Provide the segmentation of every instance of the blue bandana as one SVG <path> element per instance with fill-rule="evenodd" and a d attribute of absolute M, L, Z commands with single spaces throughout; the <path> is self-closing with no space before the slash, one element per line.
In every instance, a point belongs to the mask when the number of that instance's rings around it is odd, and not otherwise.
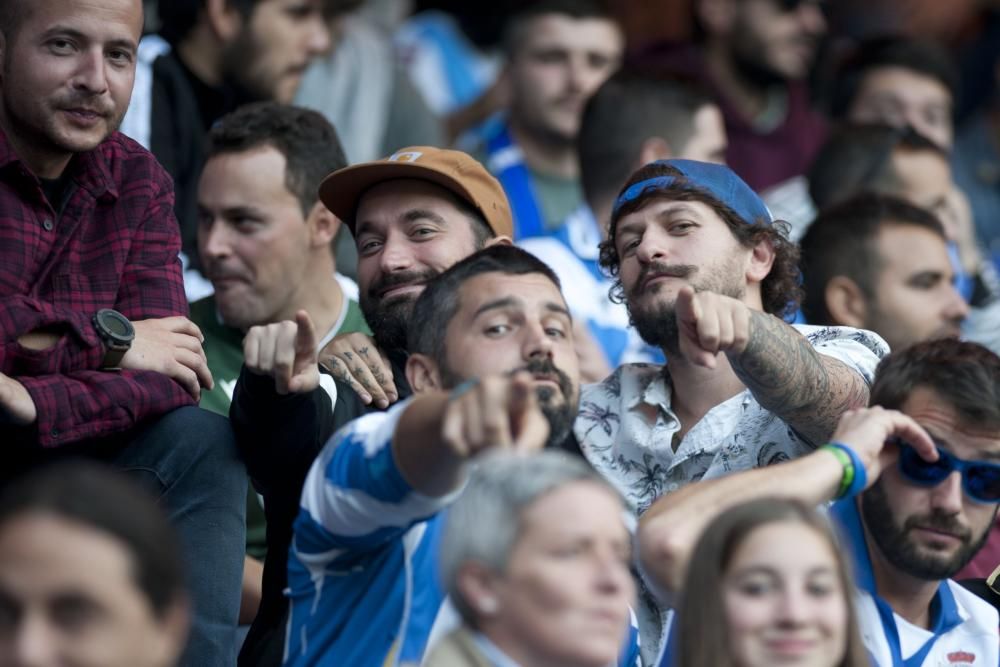
<path fill-rule="evenodd" d="M 752 224 L 762 220 L 768 223 L 773 222 L 770 213 L 762 200 L 736 173 L 726 166 L 718 164 L 678 159 L 668 159 L 652 163 L 672 167 L 682 173 L 680 177 L 666 176 L 647 179 L 633 184 L 620 195 L 614 205 L 612 216 L 617 216 L 619 209 L 625 204 L 636 199 L 642 195 L 676 185 L 699 191 L 712 197 L 730 208 L 746 223 Z"/>

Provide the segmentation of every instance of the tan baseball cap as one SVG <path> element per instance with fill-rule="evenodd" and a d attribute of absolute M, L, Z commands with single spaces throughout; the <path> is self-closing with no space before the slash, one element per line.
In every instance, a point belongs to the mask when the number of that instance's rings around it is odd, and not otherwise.
<path fill-rule="evenodd" d="M 353 232 L 358 201 L 365 191 L 382 182 L 397 179 L 415 179 L 429 181 L 445 188 L 479 211 L 497 236 L 513 236 L 513 223 L 509 204 L 501 185 L 479 162 L 464 152 L 425 146 L 415 146 L 402 149 L 383 159 L 351 166 L 335 171 L 325 178 L 319 187 L 319 197 L 327 208 L 345 222 Z"/>

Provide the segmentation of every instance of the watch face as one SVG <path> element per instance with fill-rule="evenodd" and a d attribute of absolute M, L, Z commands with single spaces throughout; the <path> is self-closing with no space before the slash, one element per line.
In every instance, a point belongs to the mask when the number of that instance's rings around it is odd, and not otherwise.
<path fill-rule="evenodd" d="M 108 331 L 117 336 L 127 336 L 130 332 L 130 327 L 124 322 L 114 317 L 103 317 L 102 323 L 108 330 Z"/>
<path fill-rule="evenodd" d="M 124 345 L 129 345 L 134 337 L 134 329 L 129 321 L 122 315 L 116 311 L 108 309 L 103 309 L 97 313 L 96 320 L 99 326 L 107 337 L 115 344 Z"/>

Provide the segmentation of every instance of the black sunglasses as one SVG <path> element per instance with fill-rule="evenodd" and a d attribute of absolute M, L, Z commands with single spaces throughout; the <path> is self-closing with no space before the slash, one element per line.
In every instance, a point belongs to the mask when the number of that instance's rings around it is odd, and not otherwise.
<path fill-rule="evenodd" d="M 960 471 L 964 492 L 972 499 L 981 503 L 1000 503 L 1000 464 L 977 461 L 968 461 L 961 459 L 938 447 L 939 460 L 930 463 L 923 459 L 911 445 L 899 440 L 895 440 L 900 446 L 898 463 L 900 472 L 909 481 L 917 485 L 928 487 L 936 486 L 942 482 L 954 471 Z"/>

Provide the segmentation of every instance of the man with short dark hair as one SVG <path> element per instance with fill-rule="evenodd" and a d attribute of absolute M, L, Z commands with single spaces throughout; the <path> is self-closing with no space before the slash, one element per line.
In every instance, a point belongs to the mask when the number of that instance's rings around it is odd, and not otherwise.
<path fill-rule="evenodd" d="M 962 321 L 968 313 L 968 306 L 954 287 L 954 272 L 950 262 L 944 229 L 934 214 L 894 197 L 872 194 L 863 194 L 823 210 L 800 241 L 802 271 L 806 294 L 801 310 L 809 323 L 824 325 L 841 325 L 870 330 L 880 335 L 894 351 L 916 342 L 940 337 L 960 335 Z"/>
<path fill-rule="evenodd" d="M 880 125 L 896 128 L 899 132 L 919 136 L 921 143 L 931 142 L 947 155 L 951 149 L 954 131 L 952 114 L 958 86 L 958 73 L 947 52 L 933 43 L 902 36 L 888 36 L 864 40 L 840 65 L 833 77 L 828 102 L 831 117 L 840 124 L 862 125 Z M 813 184 L 811 176 L 808 183 L 799 178 L 765 194 L 765 199 L 772 211 L 793 224 L 793 235 L 796 239 L 825 204 L 809 199 Z M 839 174 L 828 167 L 828 160 L 817 155 L 810 170 L 825 169 L 835 178 L 864 180 L 864 169 Z M 966 197 L 948 178 L 947 207 L 957 210 L 968 207 Z M 836 130 L 821 150 L 823 154 L 845 138 Z"/>
<path fill-rule="evenodd" d="M 199 186 L 199 251 L 206 276 L 213 282 L 214 294 L 191 305 L 192 317 L 206 335 L 205 350 L 217 387 L 202 396 L 202 406 L 227 415 L 231 397 L 243 361 L 242 338 L 251 327 L 295 318 L 300 309 L 307 312 L 319 333 L 321 346 L 340 333 L 369 331 L 356 301 L 357 285 L 337 273 L 332 248 L 341 223 L 319 200 L 318 187 L 327 174 L 347 166 L 334 128 L 317 112 L 272 102 L 249 104 L 223 117 L 210 131 L 206 163 Z"/>
<path fill-rule="evenodd" d="M 944 226 L 960 293 L 975 307 L 985 306 L 995 297 L 994 272 L 983 264 L 970 211 L 964 199 L 955 197 L 955 186 L 947 153 L 938 145 L 909 128 L 898 128 L 882 125 L 846 125 L 836 129 L 821 150 L 808 175 L 810 195 L 820 210 L 865 191 L 870 191 L 896 196 L 933 213 Z"/>
<path fill-rule="evenodd" d="M 199 188 L 199 250 L 206 276 L 213 282 L 214 294 L 191 304 L 191 317 L 204 334 L 204 349 L 216 386 L 202 394 L 201 407 L 228 416 L 233 391 L 244 360 L 242 341 L 247 330 L 254 326 L 295 319 L 300 310 L 307 312 L 317 328 L 320 346 L 340 333 L 369 331 L 356 300 L 357 286 L 336 272 L 332 247 L 341 223 L 318 199 L 318 185 L 331 171 L 347 166 L 335 130 L 319 113 L 273 102 L 251 103 L 221 118 L 209 134 L 209 146 Z M 247 505 L 247 550 L 241 618 L 244 624 L 256 617 L 261 594 L 261 562 L 268 554 L 266 536 L 277 544 L 277 567 L 268 568 L 269 574 L 284 570 L 288 535 L 279 526 L 290 523 L 296 508 L 284 508 L 278 500 L 270 501 L 251 490 Z M 286 517 L 275 531 L 265 534 L 265 515 Z M 245 652 L 256 643 L 258 633 L 254 627 L 243 644 Z M 266 609 L 260 610 L 265 619 L 281 610 Z"/>
<path fill-rule="evenodd" d="M 77 461 L 58 464 L 30 474 L 8 487 L 0 498 L 0 651 L 4 665 L 43 666 L 81 663 L 93 667 L 174 667 L 185 642 L 190 616 L 179 541 L 154 498 L 124 476 L 94 464 Z"/>
<path fill-rule="evenodd" d="M 174 179 L 176 191 L 176 216 L 181 227 L 185 259 L 197 264 L 198 181 L 204 160 L 206 134 L 216 120 L 246 102 L 269 100 L 290 103 L 307 65 L 332 45 L 324 14 L 338 9 L 341 0 L 169 0 L 157 3 L 160 34 L 144 37 L 138 53 L 139 68 L 135 93 L 121 130 L 151 151 Z M 197 274 L 186 275 L 190 297 L 196 298 L 210 292 Z"/>
<path fill-rule="evenodd" d="M 420 664 L 430 637 L 445 632 L 447 614 L 440 614 L 446 598 L 438 579 L 439 537 L 444 512 L 464 487 L 467 471 L 481 453 L 506 449 L 522 452 L 561 445 L 569 434 L 577 406 L 579 387 L 571 317 L 559 290 L 558 280 L 548 267 L 521 249 L 496 245 L 470 256 L 430 281 L 414 306 L 406 373 L 416 395 L 385 413 L 367 415 L 337 432 L 315 462 L 304 487 L 289 571 L 289 594 L 293 604 L 288 628 L 287 665 L 312 665 L 334 659 L 345 664 Z"/>
<path fill-rule="evenodd" d="M 898 127 L 910 127 L 946 150 L 951 150 L 954 132 L 953 109 L 958 87 L 958 72 L 949 55 L 939 46 L 931 42 L 900 36 L 889 36 L 869 39 L 861 43 L 841 65 L 835 77 L 830 102 L 830 112 L 834 119 L 860 123 L 880 123 Z"/>
<path fill-rule="evenodd" d="M 320 200 L 352 231 L 358 251 L 358 277 L 361 307 L 376 339 L 359 333 L 338 336 L 321 352 L 310 316 L 303 313 L 290 320 L 251 327 L 244 342 L 245 367 L 235 387 L 230 417 L 251 476 L 267 505 L 269 556 L 261 609 L 270 611 L 254 625 L 261 633 L 257 648 L 243 650 L 241 665 L 276 664 L 281 660 L 287 602 L 283 595 L 287 569 L 284 564 L 291 541 L 292 522 L 298 510 L 303 482 L 313 460 L 336 429 L 371 410 L 382 410 L 398 398 L 408 397 L 412 391 L 403 370 L 409 353 L 407 338 L 414 303 L 428 281 L 484 246 L 509 242 L 512 225 L 507 202 L 499 183 L 477 162 L 462 152 L 420 146 L 405 148 L 384 159 L 341 169 L 326 177 L 319 191 Z"/>
<path fill-rule="evenodd" d="M 644 571 L 663 592 L 676 590 L 700 532 L 714 518 L 731 507 L 767 496 L 789 498 L 816 505 L 832 502 L 829 512 L 841 529 L 843 545 L 853 558 L 857 587 L 856 603 L 864 642 L 875 665 L 980 663 L 993 664 L 1000 660 L 997 609 L 950 579 L 979 551 L 997 515 L 1000 488 L 1000 358 L 977 344 L 946 338 L 916 344 L 888 355 L 879 365 L 871 392 L 871 408 L 846 412 L 829 444 L 801 459 L 698 484 L 662 498 L 641 520 L 639 542 Z"/>
<path fill-rule="evenodd" d="M 637 168 L 654 160 L 672 157 L 724 163 L 726 136 L 719 107 L 694 84 L 648 71 L 624 68 L 605 81 L 589 99 L 583 113 L 577 147 L 585 202 L 567 218 L 561 228 L 549 236 L 526 239 L 518 244 L 550 265 L 561 278 L 563 292 L 578 325 L 577 342 L 583 348 L 583 339 L 593 339 L 598 346 L 599 363 L 594 363 L 586 353 L 581 354 L 581 374 L 585 381 L 599 381 L 621 363 L 646 361 L 663 362 L 660 351 L 643 344 L 629 324 L 625 308 L 607 299 L 611 284 L 598 265 L 598 244 L 603 240 L 613 204 L 620 187 Z"/>
<path fill-rule="evenodd" d="M 559 229 L 565 219 L 582 201 L 576 148 L 581 115 L 588 97 L 616 68 L 622 57 L 624 39 L 621 30 L 598 0 L 542 0 L 527 4 L 508 19 L 504 32 L 505 72 L 510 88 L 509 108 L 503 123 L 475 154 L 500 181 L 510 201 L 515 223 L 514 240 L 547 235 Z"/>
<path fill-rule="evenodd" d="M 4 445 L 2 483 L 49 459 L 70 455 L 97 457 L 146 481 L 155 490 L 182 537 L 189 568 L 194 623 L 184 665 L 231 665 L 244 540 L 245 471 L 237 456 L 230 427 L 224 419 L 192 406 L 212 384 L 197 326 L 190 322 L 177 255 L 180 249 L 170 177 L 147 151 L 117 131 L 131 93 L 143 20 L 141 0 L 5 0 L 0 7 L 0 161 L 0 440 Z"/>

